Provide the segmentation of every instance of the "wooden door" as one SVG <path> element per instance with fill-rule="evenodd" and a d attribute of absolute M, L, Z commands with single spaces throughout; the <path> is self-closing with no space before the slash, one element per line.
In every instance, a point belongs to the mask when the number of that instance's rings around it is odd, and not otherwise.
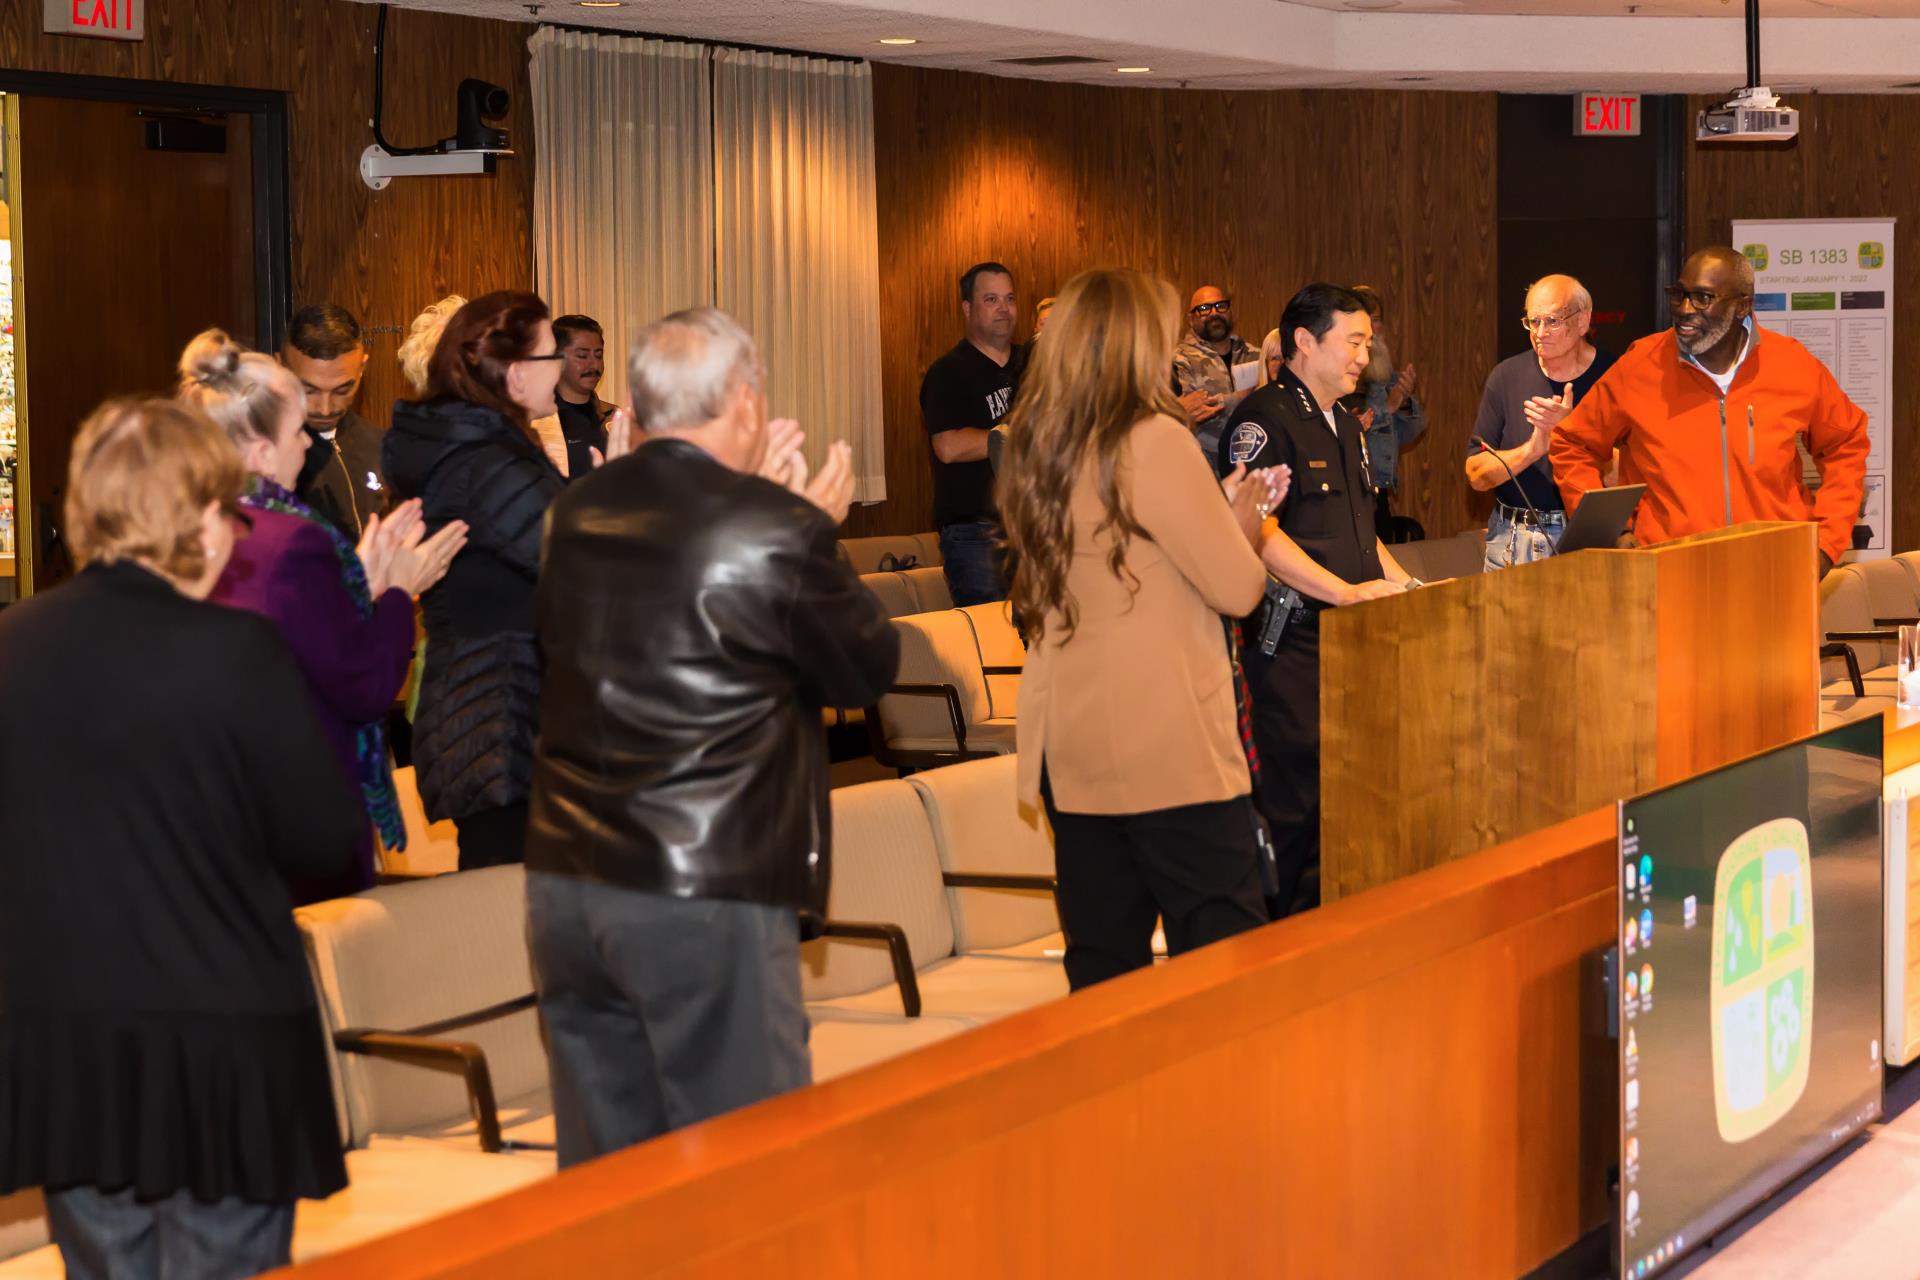
<path fill-rule="evenodd" d="M 31 514 L 36 590 L 52 585 L 72 572 L 61 510 L 73 437 L 88 414 L 108 396 L 172 394 L 178 355 L 192 335 L 216 325 L 252 346 L 257 329 L 250 119 L 242 112 L 183 117 L 178 109 L 146 108 L 130 103 L 27 96 L 20 101 L 21 295 L 17 300 L 27 369 L 24 443 L 32 473 Z M 211 148 L 224 128 L 224 149 L 175 149 L 181 144 Z"/>

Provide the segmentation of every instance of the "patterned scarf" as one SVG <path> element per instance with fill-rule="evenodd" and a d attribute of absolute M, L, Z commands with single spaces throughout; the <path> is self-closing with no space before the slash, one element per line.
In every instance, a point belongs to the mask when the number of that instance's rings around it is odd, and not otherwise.
<path fill-rule="evenodd" d="M 391 850 L 405 850 L 406 836 L 392 777 L 384 723 L 377 720 L 356 728 L 356 779 L 369 815 L 384 845 Z M 241 500 L 243 505 L 299 517 L 321 528 L 328 536 L 341 570 L 342 580 L 363 621 L 372 617 L 374 602 L 357 552 L 335 528 L 291 492 L 269 479 L 256 475 Z"/>

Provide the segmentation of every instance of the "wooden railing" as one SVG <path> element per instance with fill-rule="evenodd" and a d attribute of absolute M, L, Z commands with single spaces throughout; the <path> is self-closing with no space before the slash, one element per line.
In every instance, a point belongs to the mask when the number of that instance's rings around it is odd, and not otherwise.
<path fill-rule="evenodd" d="M 785 1096 L 570 1171 L 532 1188 L 299 1268 L 301 1277 L 745 1276 L 1281 1276 L 1514 1277 L 1551 1258 L 1607 1219 L 1606 1173 L 1612 1158 L 1613 1085 L 1592 958 L 1614 940 L 1615 834 L 1612 810 L 1601 810 L 833 1082 Z M 1920 720 L 1889 715 L 1888 769 L 1920 762 Z"/>

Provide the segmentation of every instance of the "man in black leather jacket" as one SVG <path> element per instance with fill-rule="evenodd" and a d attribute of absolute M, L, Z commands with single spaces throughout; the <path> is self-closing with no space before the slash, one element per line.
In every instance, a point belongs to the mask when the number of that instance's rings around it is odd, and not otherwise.
<path fill-rule="evenodd" d="M 527 854 L 530 943 L 549 1050 L 561 1165 L 570 1165 L 811 1081 L 798 955 L 801 913 L 824 911 L 830 874 L 830 810 L 821 708 L 870 706 L 896 675 L 899 640 L 883 609 L 836 555 L 836 530 L 852 497 L 850 453 L 839 443 L 810 482 L 789 427 L 772 464 L 761 369 L 752 339 L 724 313 L 705 308 L 669 316 L 640 333 L 630 358 L 634 421 L 648 443 L 575 482 L 554 505 L 538 593 L 539 631 L 546 667 Z"/>

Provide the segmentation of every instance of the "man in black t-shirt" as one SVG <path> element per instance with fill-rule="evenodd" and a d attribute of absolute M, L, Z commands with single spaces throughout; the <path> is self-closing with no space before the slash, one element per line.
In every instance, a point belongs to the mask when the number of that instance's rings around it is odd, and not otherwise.
<path fill-rule="evenodd" d="M 934 516 L 948 586 L 956 607 L 1005 599 L 1007 591 L 994 544 L 999 528 L 988 447 L 989 433 L 1009 412 L 1024 363 L 1024 351 L 1012 342 L 1017 313 L 1012 272 L 997 262 L 982 262 L 960 276 L 960 305 L 967 335 L 927 369 L 920 388 L 920 407 L 933 454 Z"/>
<path fill-rule="evenodd" d="M 1523 319 L 1532 349 L 1499 363 L 1487 379 L 1465 466 L 1469 484 L 1478 491 L 1493 490 L 1497 501 L 1487 531 L 1485 563 L 1489 571 L 1551 556 L 1565 530 L 1566 514 L 1547 456 L 1552 428 L 1612 366 L 1614 356 L 1596 349 L 1587 337 L 1593 307 L 1587 290 L 1572 276 L 1550 275 L 1528 287 Z"/>
<path fill-rule="evenodd" d="M 590 316 L 576 314 L 557 317 L 552 323 L 557 348 L 564 358 L 555 398 L 557 415 L 566 445 L 569 479 L 577 479 L 594 469 L 592 452 L 597 449 L 604 458 L 607 445 L 607 423 L 615 407 L 599 399 L 596 392 L 604 371 L 604 336 L 600 324 Z"/>

